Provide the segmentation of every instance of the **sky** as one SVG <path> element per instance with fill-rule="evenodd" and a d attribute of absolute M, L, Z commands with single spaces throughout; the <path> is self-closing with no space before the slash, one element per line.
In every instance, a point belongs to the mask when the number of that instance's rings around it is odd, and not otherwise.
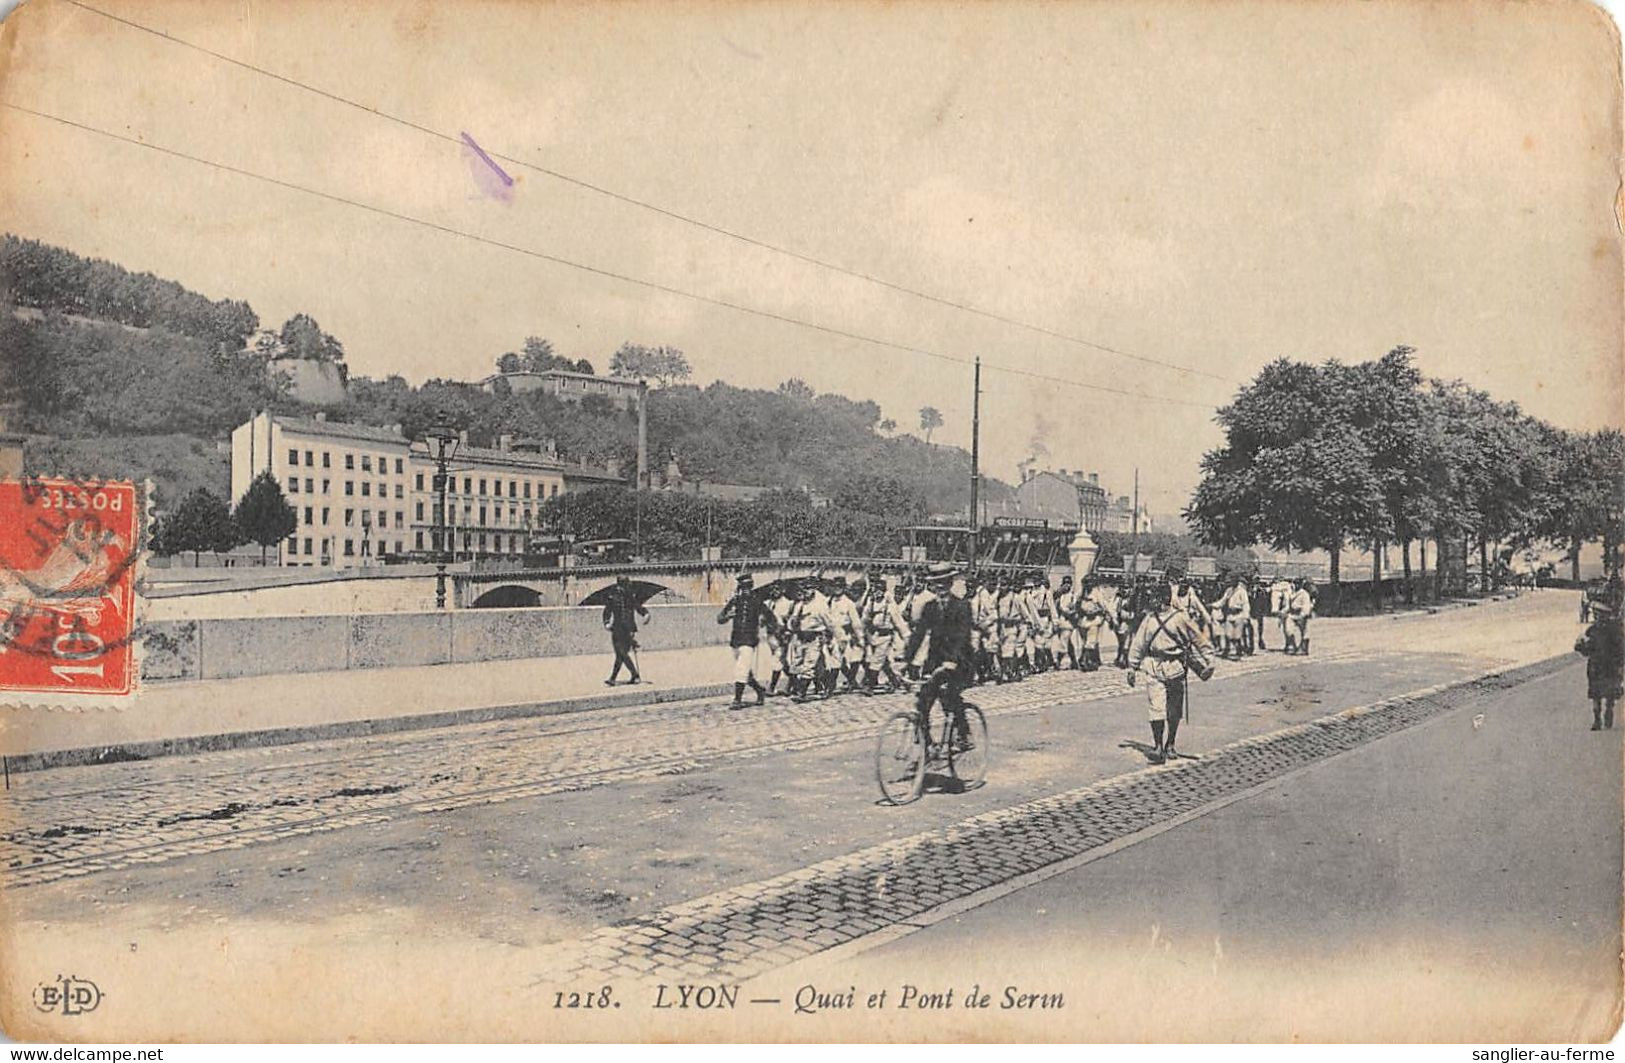
<path fill-rule="evenodd" d="M 1607 15 L 1580 0 L 1520 4 L 1368 2 L 812 3 L 238 2 L 86 0 L 102 10 L 445 134 L 434 137 L 123 25 L 63 0 L 29 0 L 0 26 L 0 227 L 175 280 L 215 298 L 246 298 L 268 326 L 305 311 L 344 342 L 354 374 L 477 379 L 532 333 L 603 369 L 622 341 L 682 347 L 698 381 L 770 388 L 789 378 L 877 404 L 906 431 L 929 404 L 946 419 L 935 440 L 969 446 L 972 357 L 983 358 L 982 450 L 987 473 L 1014 480 L 1019 462 L 1096 471 L 1112 493 L 1128 493 L 1136 467 L 1152 512 L 1174 513 L 1188 500 L 1202 453 L 1222 441 L 1212 411 L 1272 358 L 1365 360 L 1407 343 L 1426 373 L 1470 382 L 1566 428 L 1619 425 L 1622 411 L 1618 43 Z M 529 251 L 823 326 L 813 329 L 692 300 L 172 157 L 16 110 L 24 107 Z M 766 250 L 508 162 L 489 163 L 460 139 L 465 132 L 487 155 L 505 155 L 832 264 L 1036 326 L 993 321 Z M 933 352 L 935 357 L 836 334 L 843 332 Z"/>

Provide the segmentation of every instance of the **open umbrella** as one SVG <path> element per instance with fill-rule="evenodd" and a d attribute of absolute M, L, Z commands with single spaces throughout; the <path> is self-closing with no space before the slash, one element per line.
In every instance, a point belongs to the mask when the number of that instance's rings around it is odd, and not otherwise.
<path fill-rule="evenodd" d="M 646 581 L 631 580 L 624 584 L 613 583 L 593 593 L 580 602 L 580 606 L 596 606 L 601 607 L 608 604 L 614 596 L 624 593 L 636 606 L 642 606 L 649 600 L 659 594 L 668 592 L 669 588 L 659 584 Z"/>

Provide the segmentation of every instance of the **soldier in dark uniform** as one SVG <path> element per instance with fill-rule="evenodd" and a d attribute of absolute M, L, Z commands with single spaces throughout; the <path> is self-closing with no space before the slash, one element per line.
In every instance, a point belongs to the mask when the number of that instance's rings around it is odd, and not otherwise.
<path fill-rule="evenodd" d="M 636 647 L 637 617 L 649 620 L 648 610 L 633 599 L 626 576 L 620 576 L 603 609 L 602 620 L 605 629 L 610 631 L 615 658 L 611 674 L 605 683 L 614 686 L 623 664 L 628 668 L 631 685 L 642 682 L 637 666 L 632 656 L 632 650 Z"/>
<path fill-rule="evenodd" d="M 1593 605 L 1594 620 L 1576 643 L 1575 649 L 1587 658 L 1588 695 L 1593 705 L 1593 730 L 1613 727 L 1615 706 L 1625 686 L 1625 632 L 1618 609 L 1605 601 L 1599 601 Z"/>
<path fill-rule="evenodd" d="M 1269 615 L 1272 597 L 1268 586 L 1261 577 L 1255 576 L 1252 582 L 1251 593 L 1251 621 L 1256 631 L 1252 643 L 1246 650 L 1249 655 L 1266 649 L 1264 635 L 1267 619 Z"/>
<path fill-rule="evenodd" d="M 735 594 L 718 614 L 717 624 L 732 623 L 729 644 L 734 657 L 734 692 L 731 710 L 743 707 L 743 691 L 747 684 L 754 690 L 758 707 L 765 702 L 766 691 L 757 680 L 755 673 L 756 658 L 759 652 L 760 632 L 763 626 L 776 631 L 777 621 L 773 613 L 755 593 L 751 574 L 743 573 L 737 577 Z"/>
<path fill-rule="evenodd" d="M 969 749 L 969 732 L 960 695 L 969 683 L 974 667 L 973 639 L 974 620 L 966 594 L 966 579 L 946 563 L 937 563 L 927 572 L 927 580 L 934 596 L 923 604 L 910 637 L 909 652 L 911 657 L 928 635 L 929 642 L 922 674 L 924 681 L 916 694 L 916 709 L 923 727 L 928 735 L 932 704 L 940 697 L 945 711 L 953 714 L 956 751 Z"/>

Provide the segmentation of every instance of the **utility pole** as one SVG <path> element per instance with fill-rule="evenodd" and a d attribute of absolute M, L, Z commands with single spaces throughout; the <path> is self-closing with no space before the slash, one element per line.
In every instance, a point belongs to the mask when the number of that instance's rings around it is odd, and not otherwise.
<path fill-rule="evenodd" d="M 973 402 L 973 431 L 971 455 L 970 490 L 970 568 L 974 573 L 979 561 L 979 532 L 980 524 L 979 491 L 980 482 L 979 467 L 979 411 L 980 389 L 980 356 L 975 358 Z"/>
<path fill-rule="evenodd" d="M 1134 489 L 1131 516 L 1131 552 L 1133 559 L 1133 575 L 1138 576 L 1138 551 L 1137 547 L 1138 533 L 1139 487 L 1138 467 L 1134 471 Z"/>

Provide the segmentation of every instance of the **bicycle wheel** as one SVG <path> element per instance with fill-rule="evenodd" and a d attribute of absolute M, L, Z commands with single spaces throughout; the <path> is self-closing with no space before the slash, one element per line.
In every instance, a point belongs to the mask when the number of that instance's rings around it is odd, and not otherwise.
<path fill-rule="evenodd" d="M 878 733 L 875 757 L 876 775 L 882 796 L 889 803 L 899 805 L 911 802 L 919 797 L 923 789 L 926 770 L 925 741 L 914 712 L 897 712 L 888 717 Z"/>
<path fill-rule="evenodd" d="M 985 782 L 989 756 L 989 744 L 987 727 L 984 713 L 976 706 L 968 703 L 963 707 L 969 735 L 968 749 L 955 749 L 957 743 L 949 742 L 949 769 L 964 790 L 976 789 Z"/>

